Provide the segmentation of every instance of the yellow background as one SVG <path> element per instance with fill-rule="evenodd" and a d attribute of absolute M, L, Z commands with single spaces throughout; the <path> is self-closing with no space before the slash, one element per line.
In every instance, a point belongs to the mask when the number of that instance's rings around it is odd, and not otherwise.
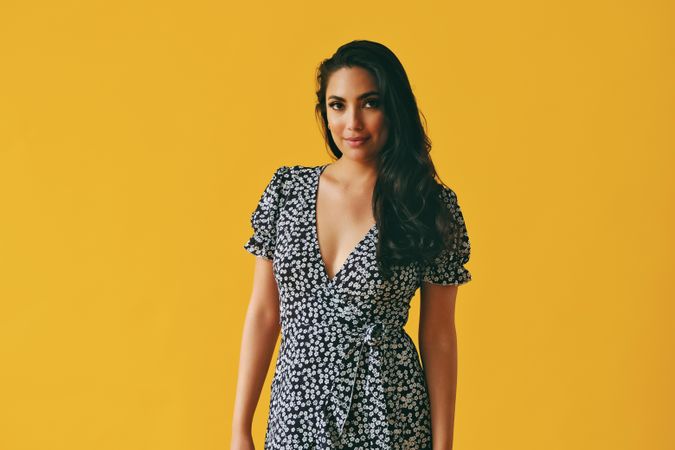
<path fill-rule="evenodd" d="M 228 449 L 241 333 L 252 281 L 254 258 L 241 247 L 250 235 L 249 215 L 277 166 L 330 162 L 313 116 L 315 67 L 340 45 L 353 39 L 372 39 L 391 47 L 405 65 L 434 144 L 432 154 L 442 178 L 458 193 L 472 243 L 471 281 L 458 295 L 459 370 L 455 450 L 675 449 L 675 374 L 674 201 L 675 7 L 667 1 L 529 1 L 505 2 L 253 2 L 3 2 L 0 6 L 0 448 L 4 450 Z M 262 449 L 272 368 L 254 422 L 255 447 Z M 407 329 L 416 341 L 419 300 L 415 297 Z"/>

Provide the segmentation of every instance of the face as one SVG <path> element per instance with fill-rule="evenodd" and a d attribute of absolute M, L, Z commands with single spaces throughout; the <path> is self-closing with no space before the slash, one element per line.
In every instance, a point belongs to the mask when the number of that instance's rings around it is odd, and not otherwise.
<path fill-rule="evenodd" d="M 372 159 L 385 144 L 388 136 L 388 129 L 375 79 L 367 70 L 359 67 L 340 68 L 329 77 L 326 93 L 326 105 L 328 126 L 334 140 L 343 155 L 351 158 L 365 160 Z"/>

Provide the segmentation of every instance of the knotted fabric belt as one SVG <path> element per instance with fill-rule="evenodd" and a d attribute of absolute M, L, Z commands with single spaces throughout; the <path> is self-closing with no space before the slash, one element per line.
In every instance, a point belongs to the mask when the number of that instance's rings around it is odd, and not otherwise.
<path fill-rule="evenodd" d="M 330 392 L 323 406 L 324 411 L 335 420 L 337 426 L 338 438 L 342 436 L 347 418 L 351 410 L 354 391 L 358 374 L 361 367 L 365 366 L 365 381 L 364 398 L 366 402 L 363 413 L 370 416 L 367 425 L 370 429 L 371 436 L 388 441 L 385 388 L 383 371 L 384 353 L 380 347 L 383 342 L 405 335 L 405 331 L 402 326 L 388 326 L 380 321 L 375 321 L 357 329 L 351 327 L 332 324 L 317 324 L 294 326 L 309 331 L 337 336 L 338 341 L 346 344 L 344 357 L 340 362 L 336 377 L 332 382 Z M 368 348 L 366 353 L 363 348 Z"/>

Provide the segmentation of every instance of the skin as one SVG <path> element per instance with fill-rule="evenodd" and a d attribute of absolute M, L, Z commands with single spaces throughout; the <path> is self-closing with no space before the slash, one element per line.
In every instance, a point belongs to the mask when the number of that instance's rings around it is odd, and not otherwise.
<path fill-rule="evenodd" d="M 326 102 L 328 126 L 334 140 L 342 153 L 342 157 L 324 169 L 319 182 L 316 213 L 320 251 L 329 278 L 333 278 L 354 248 L 375 223 L 371 207 L 373 190 L 377 175 L 375 158 L 379 150 L 385 145 L 388 135 L 387 119 L 380 105 L 376 81 L 367 70 L 357 67 L 340 69 L 331 76 L 327 85 Z M 243 331 L 232 430 L 231 450 L 254 449 L 251 433 L 252 420 L 280 332 L 278 292 L 271 261 L 261 257 L 256 257 L 252 291 Z M 452 450 L 457 364 L 457 351 L 454 312 L 457 286 L 441 286 L 424 282 L 421 288 L 421 311 L 419 331 L 420 351 L 430 396 L 434 450 Z M 348 144 L 347 137 L 369 136 L 364 143 L 355 147 Z"/>
<path fill-rule="evenodd" d="M 334 140 L 342 153 L 342 157 L 324 169 L 319 184 L 316 213 L 319 244 L 328 275 L 332 279 L 358 243 L 375 223 L 372 211 L 372 195 L 376 179 L 376 155 L 389 138 L 385 114 L 381 108 L 375 79 L 364 68 L 342 68 L 331 75 L 327 86 L 326 99 L 328 126 Z M 350 145 L 346 138 L 368 136 L 364 143 L 355 147 Z"/>
<path fill-rule="evenodd" d="M 458 285 L 439 285 L 422 282 L 420 294 L 419 349 L 429 393 L 431 409 L 432 434 L 433 450 L 452 450 L 453 446 L 454 424 L 457 377 L 457 337 L 454 317 Z"/>

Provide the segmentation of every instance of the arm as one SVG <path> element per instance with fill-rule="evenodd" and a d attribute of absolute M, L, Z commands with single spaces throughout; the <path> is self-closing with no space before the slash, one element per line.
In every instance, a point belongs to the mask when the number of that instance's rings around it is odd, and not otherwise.
<path fill-rule="evenodd" d="M 250 436 L 253 417 L 273 354 L 280 331 L 278 290 L 273 273 L 271 260 L 256 256 L 253 287 L 245 320 L 242 339 L 232 429 L 233 438 L 237 436 Z"/>
<path fill-rule="evenodd" d="M 433 450 L 451 450 L 453 445 L 453 437 L 457 376 L 457 339 L 454 318 L 455 303 L 458 285 L 443 285 L 423 282 L 421 286 L 421 302 L 419 332 L 420 353 L 428 387 L 431 407 L 432 436 Z"/>

